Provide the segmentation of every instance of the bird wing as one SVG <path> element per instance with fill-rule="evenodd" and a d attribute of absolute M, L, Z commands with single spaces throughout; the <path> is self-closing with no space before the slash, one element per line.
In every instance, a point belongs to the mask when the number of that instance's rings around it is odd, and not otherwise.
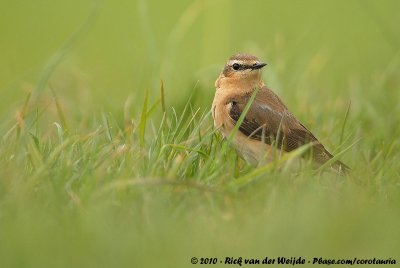
<path fill-rule="evenodd" d="M 309 143 L 313 143 L 314 154 L 324 154 L 323 160 L 317 162 L 327 162 L 332 156 L 309 130 L 294 117 L 276 94 L 265 86 L 260 89 L 255 98 L 242 123 L 239 128 L 240 132 L 252 139 L 262 141 L 270 145 L 275 143 L 278 148 L 283 150 L 289 152 Z M 233 97 L 230 102 L 229 116 L 235 126 L 239 118 L 251 96 L 251 93 L 241 96 Z"/>

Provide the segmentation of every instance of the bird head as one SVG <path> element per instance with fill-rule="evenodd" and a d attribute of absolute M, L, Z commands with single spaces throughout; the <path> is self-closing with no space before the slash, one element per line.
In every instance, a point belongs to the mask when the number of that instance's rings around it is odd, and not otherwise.
<path fill-rule="evenodd" d="M 229 59 L 224 68 L 221 74 L 227 78 L 240 79 L 247 79 L 245 78 L 253 79 L 260 76 L 262 68 L 268 64 L 262 63 L 257 57 L 249 54 L 236 54 Z"/>
<path fill-rule="evenodd" d="M 255 56 L 248 54 L 236 54 L 229 59 L 216 82 L 216 87 L 222 86 L 224 84 L 235 84 L 239 86 L 241 85 L 247 88 L 252 87 L 256 87 L 262 83 L 261 78 L 261 69 L 268 64 L 262 62 Z"/>

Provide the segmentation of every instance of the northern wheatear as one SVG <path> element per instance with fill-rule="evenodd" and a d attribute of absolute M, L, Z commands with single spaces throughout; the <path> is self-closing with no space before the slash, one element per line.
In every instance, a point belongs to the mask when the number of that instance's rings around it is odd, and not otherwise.
<path fill-rule="evenodd" d="M 215 83 L 216 91 L 212 106 L 212 113 L 215 125 L 225 138 L 229 137 L 246 105 L 257 87 L 259 90 L 235 136 L 232 142 L 239 154 L 247 161 L 253 164 L 258 165 L 262 159 L 271 160 L 275 157 L 272 152 L 290 152 L 304 145 L 311 143 L 313 161 L 320 165 L 328 161 L 333 157 L 317 139 L 287 108 L 280 98 L 270 89 L 266 87 L 261 77 L 261 70 L 266 64 L 259 61 L 256 56 L 245 54 L 237 54 L 230 58 Z M 345 172 L 350 169 L 340 161 L 332 163 L 332 168 L 340 172 Z"/>

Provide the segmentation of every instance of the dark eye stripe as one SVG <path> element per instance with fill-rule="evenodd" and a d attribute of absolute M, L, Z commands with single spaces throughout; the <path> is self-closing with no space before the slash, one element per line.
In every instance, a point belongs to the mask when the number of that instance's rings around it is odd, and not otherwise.
<path fill-rule="evenodd" d="M 257 64 L 251 65 L 246 65 L 237 63 L 233 63 L 231 66 L 233 70 L 237 71 L 240 70 L 253 69 L 254 65 L 255 65 Z"/>
<path fill-rule="evenodd" d="M 234 70 L 238 70 L 241 69 L 242 66 L 240 64 L 236 63 L 235 62 L 232 66 L 232 67 Z"/>

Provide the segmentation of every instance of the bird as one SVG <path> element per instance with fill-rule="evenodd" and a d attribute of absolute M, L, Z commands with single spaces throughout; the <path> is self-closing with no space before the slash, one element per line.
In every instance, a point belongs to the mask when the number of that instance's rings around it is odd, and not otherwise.
<path fill-rule="evenodd" d="M 249 54 L 235 54 L 228 60 L 215 83 L 216 90 L 211 109 L 215 128 L 221 133 L 224 138 L 228 139 L 237 124 L 242 113 L 255 90 L 257 92 L 244 118 L 231 142 L 239 155 L 249 163 L 257 166 L 262 163 L 269 162 L 283 154 L 297 149 L 305 145 L 309 144 L 312 161 L 319 167 L 334 157 L 322 144 L 288 109 L 279 96 L 266 86 L 261 77 L 262 70 L 267 64 L 259 60 L 256 56 Z M 341 161 L 337 160 L 331 164 L 331 168 L 342 175 L 349 172 L 350 168 Z"/>

